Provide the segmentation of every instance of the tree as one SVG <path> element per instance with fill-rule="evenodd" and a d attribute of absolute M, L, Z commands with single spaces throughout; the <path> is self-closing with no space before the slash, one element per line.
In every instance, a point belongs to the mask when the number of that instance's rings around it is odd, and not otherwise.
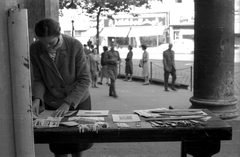
<path fill-rule="evenodd" d="M 87 12 L 85 13 L 91 14 L 96 16 L 97 23 L 96 27 L 97 31 L 96 37 L 98 53 L 99 51 L 99 28 L 100 16 L 106 16 L 111 19 L 113 19 L 112 15 L 115 15 L 121 12 L 132 14 L 134 16 L 138 16 L 137 14 L 133 14 L 131 13 L 132 7 L 132 6 L 139 7 L 145 6 L 148 10 L 150 7 L 148 0 L 59 0 L 59 8 L 62 9 L 65 7 L 66 8 L 71 8 L 76 9 L 76 5 L 80 7 L 84 10 Z M 104 13 L 108 13 L 107 15 Z M 111 13 L 113 14 L 108 14 Z"/>

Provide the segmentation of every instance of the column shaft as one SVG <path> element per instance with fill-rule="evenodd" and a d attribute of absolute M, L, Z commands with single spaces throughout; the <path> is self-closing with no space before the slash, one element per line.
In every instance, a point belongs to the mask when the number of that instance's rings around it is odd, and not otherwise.
<path fill-rule="evenodd" d="M 195 42 L 194 67 L 194 91 L 193 96 L 190 100 L 192 104 L 191 108 L 207 108 L 220 117 L 224 119 L 238 116 L 238 110 L 236 106 L 237 100 L 234 96 L 234 0 L 203 0 L 199 1 L 195 1 L 195 34 L 194 38 Z"/>

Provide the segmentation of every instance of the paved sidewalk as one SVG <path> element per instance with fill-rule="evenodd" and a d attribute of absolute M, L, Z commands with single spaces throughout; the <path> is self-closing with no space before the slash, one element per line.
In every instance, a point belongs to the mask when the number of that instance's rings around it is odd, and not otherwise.
<path fill-rule="evenodd" d="M 141 81 L 126 82 L 119 78 L 116 83 L 117 92 L 119 96 L 117 99 L 108 96 L 108 91 L 109 87 L 105 84 L 99 86 L 99 88 L 90 88 L 91 95 L 92 99 L 92 109 L 95 110 L 99 109 L 104 110 L 127 110 L 144 109 L 164 107 L 168 108 L 170 105 L 176 108 L 189 108 L 191 104 L 188 99 L 193 95 L 191 91 L 186 89 L 180 89 L 177 91 L 164 92 L 162 85 L 151 84 L 146 86 L 142 85 Z M 85 152 L 84 153 L 83 157 L 159 157 L 157 156 L 166 157 L 180 157 L 180 142 L 149 142 L 147 143 L 106 143 L 96 144 L 90 149 Z M 213 157 L 240 157 L 240 118 L 235 119 L 226 121 L 233 126 L 233 140 L 229 141 L 223 141 L 221 147 L 221 152 Z M 36 148 L 36 157 L 53 157 L 48 148 L 48 145 L 44 144 L 37 144 L 35 148 Z M 105 83 L 105 78 L 102 82 Z"/>

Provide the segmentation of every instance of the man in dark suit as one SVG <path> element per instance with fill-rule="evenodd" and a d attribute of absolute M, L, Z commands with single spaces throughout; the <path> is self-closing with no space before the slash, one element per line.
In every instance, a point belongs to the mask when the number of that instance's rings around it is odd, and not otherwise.
<path fill-rule="evenodd" d="M 107 53 L 104 56 L 104 62 L 108 63 L 107 64 L 107 68 L 108 76 L 109 77 L 111 81 L 109 89 L 109 96 L 113 96 L 115 98 L 119 97 L 118 96 L 116 92 L 116 89 L 115 84 L 118 74 L 118 65 L 121 61 L 121 59 L 118 51 L 115 50 L 115 47 L 116 45 L 113 41 L 110 45 L 110 50 L 104 53 Z"/>
<path fill-rule="evenodd" d="M 172 77 L 172 82 L 171 89 L 175 91 L 176 91 L 175 87 L 174 87 L 176 79 L 176 72 L 175 63 L 175 59 L 174 57 L 175 53 L 172 49 L 173 45 L 172 43 L 169 43 L 169 48 L 163 52 L 163 58 L 164 74 L 164 85 L 165 91 L 169 91 L 168 88 L 168 81 L 170 73 Z"/>

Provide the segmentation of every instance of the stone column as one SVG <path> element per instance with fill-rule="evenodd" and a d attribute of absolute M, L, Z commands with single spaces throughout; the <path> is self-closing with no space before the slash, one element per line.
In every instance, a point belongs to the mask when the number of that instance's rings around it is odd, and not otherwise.
<path fill-rule="evenodd" d="M 43 18 L 51 18 L 57 21 L 59 21 L 59 1 L 57 0 L 18 0 L 22 3 L 20 3 L 20 7 L 23 8 L 28 9 L 28 13 L 29 35 L 29 43 L 30 45 L 33 41 L 34 37 L 34 27 L 36 22 Z"/>
<path fill-rule="evenodd" d="M 34 31 L 35 23 L 41 19 L 44 18 L 51 18 L 57 21 L 59 21 L 59 0 L 19 0 L 20 6 L 20 8 L 23 8 L 28 10 L 28 22 L 29 40 L 29 45 L 31 45 L 34 41 Z M 33 78 L 32 73 L 31 74 L 31 78 L 32 78 Z M 32 81 L 34 79 L 32 79 L 30 80 Z"/>
<path fill-rule="evenodd" d="M 194 64 L 194 88 L 193 97 L 189 99 L 192 104 L 191 108 L 207 108 L 222 119 L 232 118 L 238 116 L 237 100 L 234 96 L 234 0 L 199 0 L 195 2 L 195 35 L 194 39 L 195 41 Z"/>

